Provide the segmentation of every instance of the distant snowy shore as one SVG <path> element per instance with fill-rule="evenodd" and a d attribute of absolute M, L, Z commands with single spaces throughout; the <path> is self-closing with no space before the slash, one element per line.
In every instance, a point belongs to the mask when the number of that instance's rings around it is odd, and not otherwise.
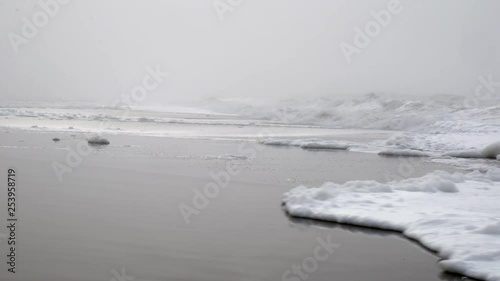
<path fill-rule="evenodd" d="M 386 156 L 439 156 L 459 158 L 485 158 L 494 159 L 493 155 L 486 155 L 482 148 L 500 141 L 500 104 L 499 100 L 485 101 L 480 100 L 473 107 L 467 106 L 465 97 L 447 96 L 425 100 L 411 100 L 388 98 L 373 94 L 369 94 L 355 99 L 341 100 L 324 97 L 304 99 L 290 99 L 281 101 L 268 102 L 245 99 L 208 99 L 182 104 L 164 106 L 158 105 L 145 105 L 128 108 L 112 106 L 70 103 L 8 103 L 0 104 L 0 126 L 30 130 L 69 131 L 91 133 L 130 134 L 183 137 L 185 129 L 171 126 L 215 126 L 228 129 L 225 133 L 212 136 L 219 138 L 227 137 L 231 138 L 242 137 L 269 145 L 294 146 L 306 149 L 337 149 L 379 153 Z M 350 139 L 336 140 L 331 138 L 335 135 L 334 129 L 342 129 L 385 130 L 393 134 L 369 143 L 357 143 Z M 259 135 L 261 128 L 271 128 L 274 135 L 267 139 L 262 139 Z M 192 130 L 184 135 L 191 137 L 195 137 L 205 130 Z M 280 127 L 288 129 L 286 133 L 290 138 L 280 137 Z M 206 134 L 199 137 L 212 137 Z M 178 136 L 172 133 L 179 132 Z"/>

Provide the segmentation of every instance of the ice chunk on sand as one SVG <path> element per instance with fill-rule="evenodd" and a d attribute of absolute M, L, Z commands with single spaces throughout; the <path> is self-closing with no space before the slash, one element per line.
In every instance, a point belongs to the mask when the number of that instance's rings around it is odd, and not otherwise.
<path fill-rule="evenodd" d="M 389 150 L 384 150 L 378 153 L 378 155 L 385 156 L 393 156 L 412 157 L 428 157 L 430 156 L 426 153 L 420 151 L 407 149 L 387 149 Z"/>
<path fill-rule="evenodd" d="M 373 181 L 353 181 L 342 184 L 328 183 L 316 188 L 297 187 L 284 195 L 283 202 L 286 211 L 292 216 L 338 222 L 370 227 L 401 231 L 405 236 L 417 240 L 428 248 L 435 251 L 443 260 L 439 262 L 443 269 L 478 279 L 495 281 L 500 280 L 500 203 L 500 177 L 500 170 L 493 169 L 484 174 L 474 172 L 466 174 L 455 173 L 453 174 L 437 171 L 420 178 L 409 179 L 387 183 L 380 183 Z"/>
<path fill-rule="evenodd" d="M 110 144 L 109 140 L 101 136 L 93 136 L 87 140 L 90 146 L 91 145 L 108 145 Z"/>

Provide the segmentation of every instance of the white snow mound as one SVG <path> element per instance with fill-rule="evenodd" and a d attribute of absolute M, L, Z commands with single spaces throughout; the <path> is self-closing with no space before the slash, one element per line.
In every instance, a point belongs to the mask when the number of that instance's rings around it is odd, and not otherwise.
<path fill-rule="evenodd" d="M 343 184 L 327 183 L 317 188 L 298 187 L 284 194 L 283 201 L 286 211 L 293 216 L 352 224 L 369 227 L 401 231 L 407 237 L 418 240 L 425 246 L 437 252 L 444 259 L 439 263 L 445 270 L 462 274 L 475 278 L 491 281 L 500 281 L 500 203 L 500 169 L 493 169 L 484 174 L 477 172 L 465 174 L 456 173 L 452 174 L 439 171 L 431 173 L 423 177 L 387 183 L 380 183 L 373 181 L 353 181 Z"/>
<path fill-rule="evenodd" d="M 224 155 L 219 155 L 221 156 L 215 155 L 207 155 L 203 157 L 204 159 L 211 160 L 247 160 L 248 158 L 248 156 L 242 155 L 238 155 L 226 154 Z"/>

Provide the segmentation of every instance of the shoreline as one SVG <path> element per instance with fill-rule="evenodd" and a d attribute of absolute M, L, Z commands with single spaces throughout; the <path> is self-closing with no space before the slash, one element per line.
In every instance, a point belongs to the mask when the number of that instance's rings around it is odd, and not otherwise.
<path fill-rule="evenodd" d="M 385 236 L 396 235 L 420 247 L 420 248 L 437 257 L 441 260 L 445 260 L 445 257 L 440 256 L 439 251 L 431 248 L 427 246 L 420 241 L 416 238 L 405 235 L 404 231 L 397 230 L 388 228 L 384 228 L 372 226 L 366 226 L 344 222 L 339 222 L 324 220 L 308 217 L 294 216 L 284 209 L 283 211 L 291 218 L 299 220 L 312 221 L 311 225 L 323 225 L 321 226 L 333 225 L 330 227 L 336 226 L 341 228 L 350 229 L 358 229 L 358 231 L 366 230 L 366 232 L 371 233 L 384 233 Z M 477 278 L 479 277 L 467 276 L 464 272 L 456 271 L 451 271 L 443 268 L 443 273 L 456 274 L 459 276 L 462 276 L 472 281 L 484 281 L 485 279 Z M 282 202 L 282 206 L 286 205 Z M 460 280 L 464 280 L 463 278 Z"/>
<path fill-rule="evenodd" d="M 207 155 L 222 155 L 234 153 L 240 142 L 234 142 L 122 136 L 113 137 L 110 146 L 95 149 L 61 184 L 51 172 L 50 162 L 64 160 L 67 149 L 74 146 L 78 140 L 64 135 L 59 143 L 54 143 L 50 134 L 15 133 L 2 135 L 0 145 L 12 145 L 24 138 L 23 149 L 0 147 L 0 152 L 5 161 L 18 167 L 23 189 L 20 197 L 21 215 L 20 243 L 24 251 L 19 257 L 20 269 L 19 277 L 29 280 L 31 272 L 41 279 L 80 281 L 79 276 L 86 276 L 85 280 L 99 281 L 112 279 L 111 271 L 124 268 L 137 279 L 166 280 L 187 278 L 191 280 L 232 280 L 245 277 L 262 280 L 279 279 L 286 270 L 310 255 L 317 238 L 332 236 L 332 241 L 341 245 L 326 262 L 321 263 L 308 280 L 322 280 L 332 275 L 347 280 L 375 279 L 388 280 L 454 280 L 459 277 L 442 273 L 436 263 L 438 258 L 398 235 L 379 236 L 359 227 L 355 233 L 334 227 L 304 225 L 288 217 L 283 211 L 279 203 L 283 193 L 300 184 L 318 184 L 328 180 L 343 182 L 355 179 L 383 179 L 383 170 L 397 169 L 400 159 L 389 159 L 371 154 L 340 151 L 310 151 L 262 146 L 263 151 L 250 161 L 245 159 L 203 158 Z M 232 177 L 228 187 L 220 192 L 189 224 L 185 224 L 178 209 L 178 204 L 192 202 L 194 189 L 199 189 L 211 181 L 209 173 L 223 171 L 229 161 L 241 169 L 241 174 Z M 414 172 L 419 176 L 437 168 L 455 170 L 451 167 L 430 163 L 425 163 Z M 93 268 L 84 275 L 83 263 Z M 95 258 L 103 264 L 98 267 L 92 265 Z M 46 247 L 50 244 L 60 250 L 56 252 Z M 71 237 L 66 242 L 57 237 Z M 69 268 L 57 273 L 57 268 Z M 382 254 L 386 259 L 377 259 Z"/>

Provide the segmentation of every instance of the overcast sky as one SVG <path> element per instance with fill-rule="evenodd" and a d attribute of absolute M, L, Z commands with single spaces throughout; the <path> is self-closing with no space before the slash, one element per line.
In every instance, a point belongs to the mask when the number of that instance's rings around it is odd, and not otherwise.
<path fill-rule="evenodd" d="M 159 65 L 170 74 L 150 98 L 149 102 L 166 102 L 171 99 L 208 97 L 212 96 L 229 97 L 282 98 L 300 96 L 341 96 L 375 92 L 403 95 L 470 94 L 477 84 L 477 76 L 491 74 L 500 81 L 500 0 L 472 0 L 400 0 L 401 12 L 393 15 L 391 21 L 358 53 L 352 55 L 349 64 L 339 46 L 343 42 L 354 46 L 355 27 L 363 29 L 373 18 L 371 11 L 387 10 L 389 0 L 244 0 L 222 15 L 222 22 L 211 0 L 73 0 L 61 8 L 36 35 L 18 46 L 18 54 L 12 44 L 12 33 L 22 36 L 23 16 L 33 22 L 33 16 L 42 9 L 36 0 L 0 0 L 1 35 L 0 44 L 0 100 L 62 101 L 88 101 L 106 103 L 143 82 L 146 67 Z M 233 3 L 237 0 L 220 0 L 221 3 Z"/>

